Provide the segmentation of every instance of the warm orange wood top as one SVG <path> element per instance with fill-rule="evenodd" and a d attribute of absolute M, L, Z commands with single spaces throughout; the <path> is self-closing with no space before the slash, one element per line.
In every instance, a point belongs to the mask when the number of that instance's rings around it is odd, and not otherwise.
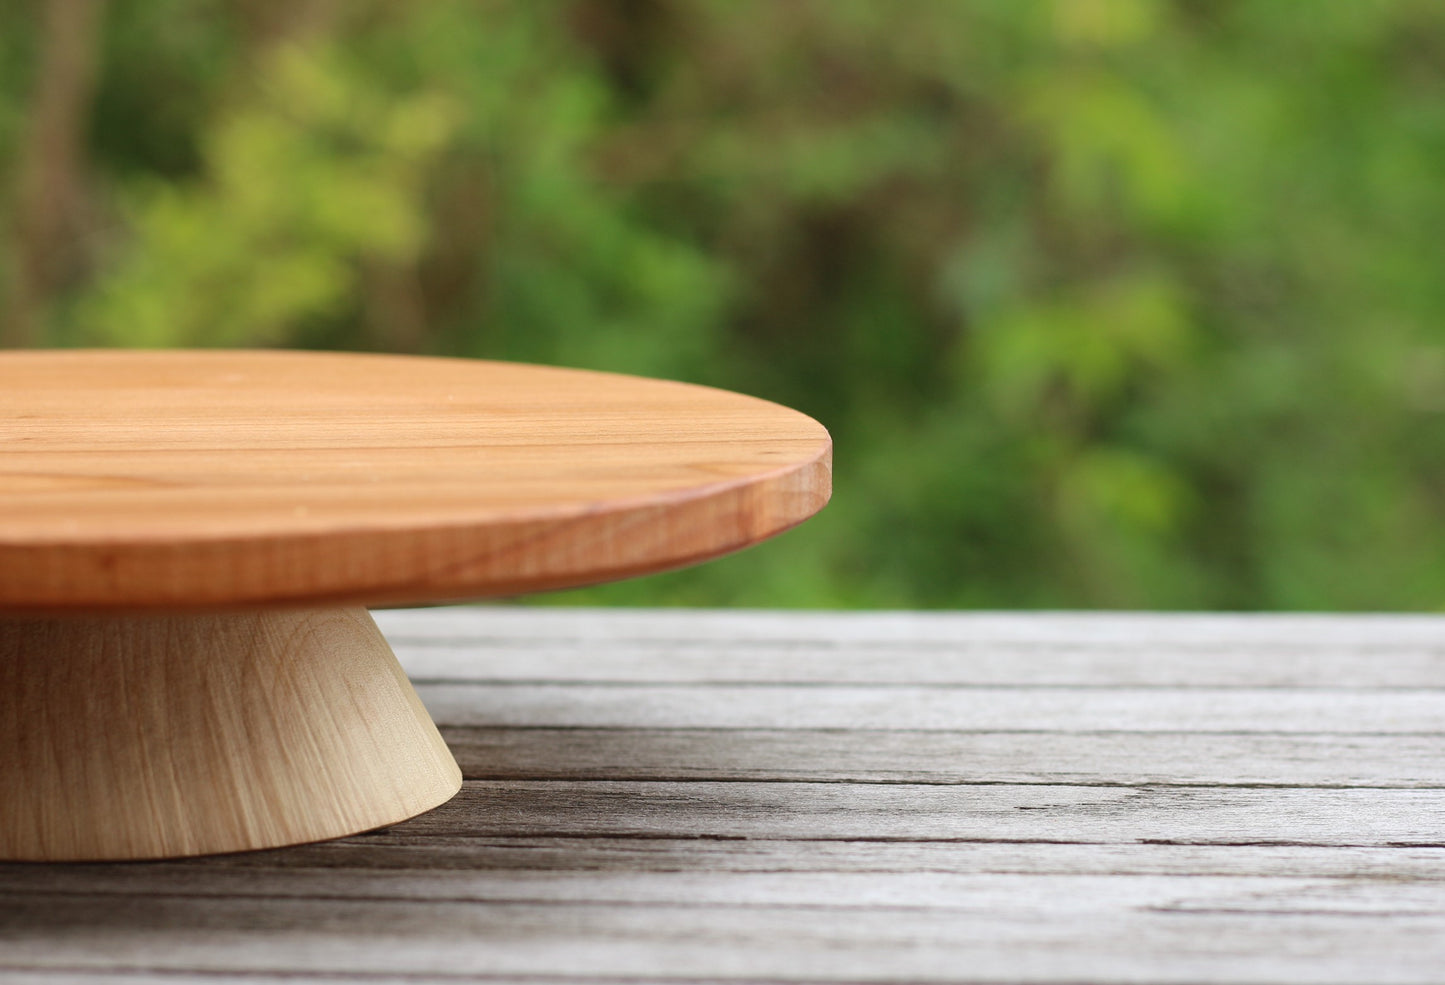
<path fill-rule="evenodd" d="M 223 352 L 58 351 L 0 353 L 0 610 L 184 608 L 317 602 L 380 604 L 486 597 L 602 581 L 687 564 L 755 543 L 816 513 L 830 494 L 831 442 L 822 426 L 800 413 L 757 399 L 703 387 L 608 374 L 491 362 L 357 354 L 261 351 Z"/>

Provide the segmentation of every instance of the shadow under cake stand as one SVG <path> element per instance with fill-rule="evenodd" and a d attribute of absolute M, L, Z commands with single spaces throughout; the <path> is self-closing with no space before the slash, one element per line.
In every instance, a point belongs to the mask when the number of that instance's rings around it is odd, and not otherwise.
<path fill-rule="evenodd" d="M 365 607 L 495 597 L 613 580 L 702 561 L 778 534 L 821 509 L 830 494 L 831 442 L 823 427 L 800 413 L 754 398 L 697 386 L 599 373 L 480 361 L 325 353 L 61 351 L 0 353 L 0 860 L 80 860 L 161 858 L 265 848 L 331 838 L 392 824 L 444 803 L 461 787 L 459 769 Z"/>

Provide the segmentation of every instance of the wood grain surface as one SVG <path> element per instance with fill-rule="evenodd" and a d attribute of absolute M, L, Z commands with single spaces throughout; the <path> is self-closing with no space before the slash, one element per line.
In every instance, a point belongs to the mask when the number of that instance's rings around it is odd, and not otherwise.
<path fill-rule="evenodd" d="M 590 372 L 474 361 L 337 353 L 64 351 L 0 353 L 0 610 L 177 608 L 310 603 L 381 604 L 495 596 L 602 581 L 684 565 L 747 546 L 800 522 L 822 507 L 830 494 L 831 443 L 823 427 L 801 414 L 758 399 L 697 386 Z"/>
<path fill-rule="evenodd" d="M 424 817 L 362 836 L 270 852 L 146 865 L 0 865 L 0 978 L 10 983 L 523 982 L 529 985 L 740 982 L 1197 983 L 1433 983 L 1445 966 L 1445 622 L 1441 617 L 1300 617 L 637 612 L 483 607 L 382 612 L 376 617 L 439 723 L 467 778 L 459 798 Z M 865 717 L 848 718 L 862 688 L 874 692 Z"/>
<path fill-rule="evenodd" d="M 222 614 L 0 620 L 0 860 L 144 859 L 267 848 L 350 834 L 407 819 L 454 796 L 462 780 L 456 764 L 370 616 L 362 608 Z"/>

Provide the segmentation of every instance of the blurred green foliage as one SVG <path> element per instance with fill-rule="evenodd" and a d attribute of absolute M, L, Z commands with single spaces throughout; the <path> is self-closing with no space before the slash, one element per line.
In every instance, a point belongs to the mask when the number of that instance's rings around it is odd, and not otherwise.
<path fill-rule="evenodd" d="M 821 516 L 775 542 L 698 569 L 561 596 L 607 602 L 835 606 L 1439 609 L 1445 604 L 1445 180 L 1445 4 L 1424 0 L 670 0 L 430 0 L 426 3 L 112 0 L 97 31 L 68 235 L 56 261 L 27 238 L 24 161 L 36 159 L 47 51 L 45 5 L 0 0 L 0 174 L 7 182 L 0 307 L 39 344 L 290 346 L 384 349 L 536 361 L 688 379 L 766 396 L 816 415 L 836 438 L 836 500 Z"/>

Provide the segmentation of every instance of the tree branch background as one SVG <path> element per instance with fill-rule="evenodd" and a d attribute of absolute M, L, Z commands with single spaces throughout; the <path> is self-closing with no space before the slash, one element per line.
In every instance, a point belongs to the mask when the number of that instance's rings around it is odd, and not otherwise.
<path fill-rule="evenodd" d="M 772 398 L 819 417 L 837 440 L 836 500 L 820 517 L 773 543 L 698 569 L 558 596 L 559 601 L 701 605 L 1307 609 L 1438 609 L 1445 604 L 1445 5 L 1424 0 L 646 0 L 42 0 L 0 0 L 0 341 L 7 345 L 286 346 L 436 353 L 553 363 L 695 380 Z"/>

